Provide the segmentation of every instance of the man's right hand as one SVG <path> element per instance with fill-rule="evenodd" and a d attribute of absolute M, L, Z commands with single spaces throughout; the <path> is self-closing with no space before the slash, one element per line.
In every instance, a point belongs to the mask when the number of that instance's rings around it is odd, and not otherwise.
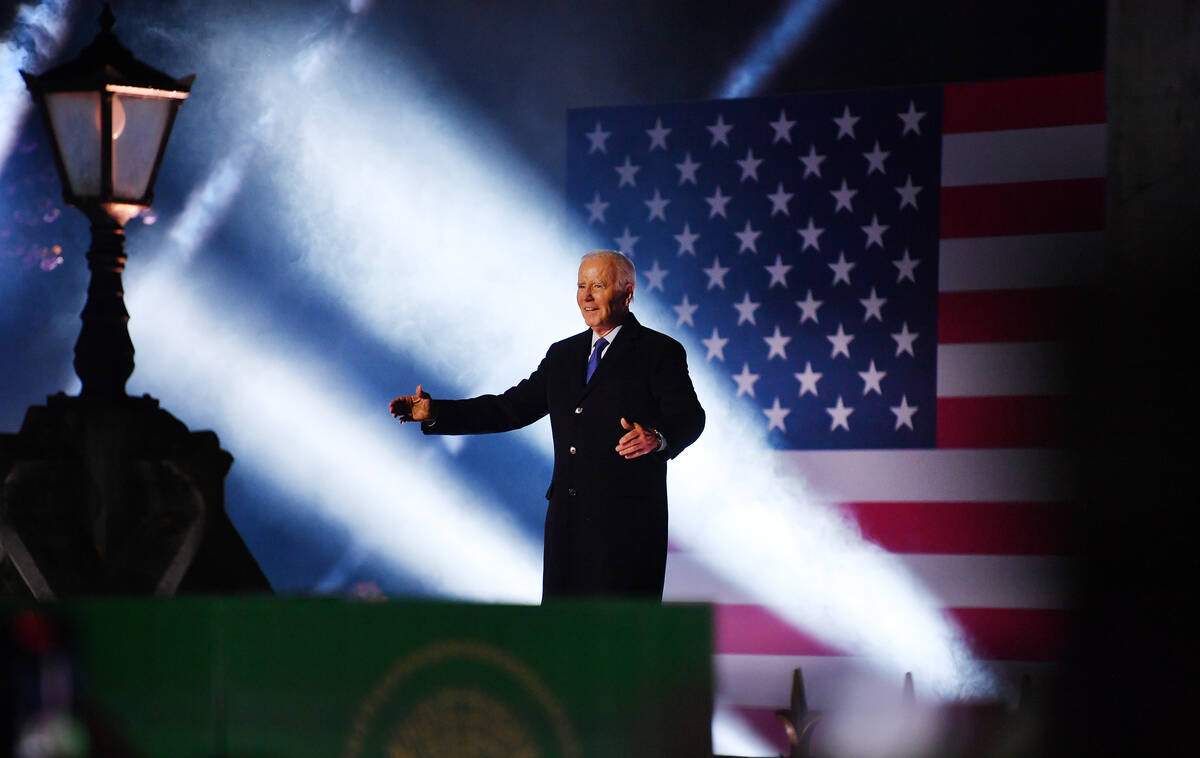
<path fill-rule="evenodd" d="M 422 385 L 418 384 L 414 395 L 401 396 L 392 400 L 390 404 L 390 413 L 402 424 L 407 421 L 421 422 L 431 419 L 431 396 L 422 390 Z"/>

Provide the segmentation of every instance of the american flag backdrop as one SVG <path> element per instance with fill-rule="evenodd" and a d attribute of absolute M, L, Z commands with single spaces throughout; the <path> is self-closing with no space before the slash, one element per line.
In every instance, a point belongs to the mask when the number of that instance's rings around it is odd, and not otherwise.
<path fill-rule="evenodd" d="M 1068 344 L 1085 288 L 1100 277 L 1104 195 L 1105 115 L 1103 75 L 1087 75 L 644 106 L 575 109 L 568 113 L 568 201 L 594 233 L 597 246 L 623 250 L 638 264 L 638 298 L 656 297 L 677 315 L 671 333 L 686 345 L 691 363 L 728 375 L 727 392 L 755 419 L 776 453 L 856 520 L 864 536 L 896 555 L 935 592 L 971 641 L 974 652 L 1004 676 L 1030 673 L 1036 681 L 1064 656 L 1071 602 L 1065 569 L 1071 551 Z M 733 709 L 786 753 L 772 710 L 786 705 L 792 668 L 803 666 L 813 707 L 854 667 L 853 657 L 814 639 L 740 596 L 685 550 L 672 549 L 665 598 L 714 602 L 718 707 Z"/>

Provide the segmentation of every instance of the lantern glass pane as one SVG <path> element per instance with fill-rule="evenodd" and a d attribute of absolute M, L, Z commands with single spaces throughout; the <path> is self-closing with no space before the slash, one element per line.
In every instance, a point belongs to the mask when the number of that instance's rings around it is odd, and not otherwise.
<path fill-rule="evenodd" d="M 100 96 L 98 92 L 60 92 L 46 94 L 45 98 L 53 135 L 65 167 L 70 193 L 78 197 L 98 197 L 101 191 L 100 182 Z"/>
<path fill-rule="evenodd" d="M 169 99 L 113 95 L 113 111 L 114 137 L 112 155 L 114 196 L 120 200 L 136 201 L 144 197 L 150 189 L 149 184 L 161 144 L 165 137 L 170 110 L 177 102 Z"/>

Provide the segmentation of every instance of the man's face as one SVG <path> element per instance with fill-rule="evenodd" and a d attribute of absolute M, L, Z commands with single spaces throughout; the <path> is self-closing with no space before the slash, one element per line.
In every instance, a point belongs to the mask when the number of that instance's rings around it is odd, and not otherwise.
<path fill-rule="evenodd" d="M 628 305 L 632 298 L 633 288 L 631 284 L 622 289 L 618 288 L 618 269 L 612 262 L 603 258 L 592 258 L 581 262 L 578 277 L 577 302 L 585 322 L 596 334 L 603 334 L 622 323 L 628 311 Z"/>

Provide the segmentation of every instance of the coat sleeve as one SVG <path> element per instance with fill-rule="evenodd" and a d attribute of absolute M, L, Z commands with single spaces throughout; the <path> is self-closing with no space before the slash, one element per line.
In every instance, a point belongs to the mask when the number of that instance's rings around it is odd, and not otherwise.
<path fill-rule="evenodd" d="M 433 399 L 434 424 L 421 424 L 422 433 L 448 435 L 479 434 L 504 432 L 526 426 L 548 414 L 546 383 L 547 360 L 545 357 L 531 376 L 499 395 L 484 395 L 469 399 L 453 400 Z"/>
<path fill-rule="evenodd" d="M 705 425 L 705 412 L 701 406 L 689 375 L 685 350 L 677 341 L 670 340 L 660 354 L 651 381 L 651 391 L 659 408 L 659 417 L 656 421 L 658 431 L 665 437 L 667 446 L 663 453 L 669 458 L 674 458 L 699 437 Z"/>

